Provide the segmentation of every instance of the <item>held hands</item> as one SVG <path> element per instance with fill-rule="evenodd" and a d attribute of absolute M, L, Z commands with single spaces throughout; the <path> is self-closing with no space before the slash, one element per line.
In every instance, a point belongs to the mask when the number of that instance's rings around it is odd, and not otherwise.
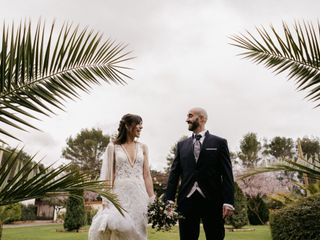
<path fill-rule="evenodd" d="M 232 206 L 224 205 L 223 208 L 223 218 L 229 217 L 230 216 L 234 214 L 234 208 L 230 207 Z"/>

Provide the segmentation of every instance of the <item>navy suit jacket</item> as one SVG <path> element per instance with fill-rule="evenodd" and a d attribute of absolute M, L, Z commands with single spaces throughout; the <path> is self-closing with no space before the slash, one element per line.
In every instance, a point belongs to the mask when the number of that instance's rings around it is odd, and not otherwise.
<path fill-rule="evenodd" d="M 196 181 L 206 198 L 211 202 L 219 207 L 224 203 L 234 205 L 234 183 L 232 169 L 227 142 L 226 140 L 211 134 L 207 131 L 202 145 L 198 161 L 196 161 L 193 152 L 193 138 L 191 137 L 178 143 L 177 146 L 177 150 L 170 172 L 165 196 L 166 200 L 170 200 L 174 201 L 177 189 L 180 181 L 180 185 L 178 193 L 178 204 L 185 199 Z"/>

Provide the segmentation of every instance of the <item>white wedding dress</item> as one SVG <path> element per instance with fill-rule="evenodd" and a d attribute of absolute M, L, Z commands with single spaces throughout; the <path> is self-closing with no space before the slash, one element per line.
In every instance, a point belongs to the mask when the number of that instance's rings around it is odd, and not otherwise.
<path fill-rule="evenodd" d="M 121 205 L 125 210 L 123 217 L 114 206 L 110 202 L 105 209 L 100 210 L 94 217 L 89 230 L 89 240 L 147 240 L 147 235 L 146 231 L 147 223 L 147 207 L 149 199 L 146 189 L 143 177 L 143 173 L 144 155 L 146 154 L 141 143 L 136 143 L 136 157 L 133 163 L 130 162 L 128 153 L 123 146 L 110 143 L 108 146 L 102 166 L 100 179 L 107 180 L 113 179 L 113 173 L 114 171 L 114 183 L 112 192 L 116 194 Z"/>

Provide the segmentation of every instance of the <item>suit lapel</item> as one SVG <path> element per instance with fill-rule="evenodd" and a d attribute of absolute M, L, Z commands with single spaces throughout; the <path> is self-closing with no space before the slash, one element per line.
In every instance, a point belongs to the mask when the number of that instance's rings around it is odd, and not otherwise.
<path fill-rule="evenodd" d="M 194 156 L 193 151 L 193 139 L 191 136 L 188 140 L 188 144 L 187 142 L 188 146 L 187 149 L 188 149 L 191 151 L 187 154 Z"/>

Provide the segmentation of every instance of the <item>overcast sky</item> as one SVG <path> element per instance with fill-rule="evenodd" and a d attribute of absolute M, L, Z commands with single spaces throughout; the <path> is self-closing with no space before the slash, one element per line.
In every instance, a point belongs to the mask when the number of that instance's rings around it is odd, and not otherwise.
<path fill-rule="evenodd" d="M 37 124 L 44 132 L 31 131 L 27 134 L 19 132 L 27 150 L 31 155 L 39 151 L 39 157 L 45 156 L 44 163 L 51 163 L 59 160 L 67 137 L 74 136 L 83 128 L 99 127 L 106 133 L 115 133 L 121 116 L 127 113 L 134 113 L 143 116 L 144 127 L 140 141 L 149 145 L 150 161 L 153 168 L 162 169 L 166 164 L 166 157 L 171 146 L 183 135 L 189 134 L 185 121 L 187 112 L 191 107 L 200 106 L 208 110 L 209 117 L 207 128 L 211 133 L 227 138 L 231 152 L 239 150 L 239 141 L 247 132 L 256 132 L 260 138 L 265 137 L 284 136 L 288 137 L 319 136 L 320 109 L 312 109 L 315 105 L 304 100 L 305 93 L 295 91 L 294 81 L 287 81 L 285 74 L 275 75 L 262 66 L 258 66 L 237 56 L 240 50 L 230 45 L 229 36 L 254 30 L 255 26 L 268 26 L 273 23 L 280 31 L 281 22 L 285 21 L 291 26 L 295 20 L 317 21 L 319 14 L 320 1 L 276 0 L 261 1 L 257 0 L 207 0 L 160 1 L 156 0 L 89 0 L 27 0 L 1 0 L 1 16 L 6 22 L 17 21 L 28 18 L 36 22 L 40 16 L 49 23 L 54 19 L 59 23 L 67 21 L 102 32 L 106 37 L 129 44 L 128 50 L 133 50 L 133 55 L 138 57 L 127 64 L 135 69 L 128 73 L 135 79 L 125 86 L 109 85 L 95 86 L 90 94 L 82 94 L 81 100 L 74 102 L 70 101 L 66 103 L 66 112 L 58 111 L 56 116 L 49 118 L 43 117 L 41 122 Z"/>

